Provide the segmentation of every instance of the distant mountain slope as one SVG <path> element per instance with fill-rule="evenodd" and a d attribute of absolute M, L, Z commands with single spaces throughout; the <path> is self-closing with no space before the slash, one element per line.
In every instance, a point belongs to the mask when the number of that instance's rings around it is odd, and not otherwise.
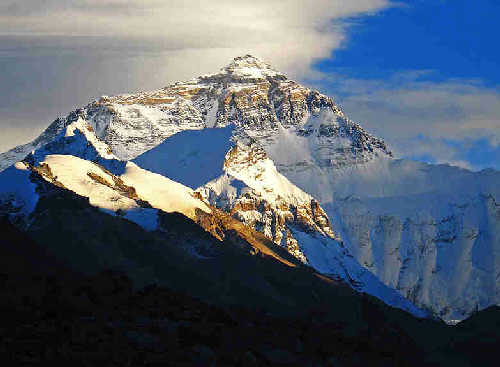
<path fill-rule="evenodd" d="M 449 320 L 461 320 L 471 312 L 500 302 L 500 207 L 498 203 L 500 196 L 500 172 L 489 170 L 476 173 L 454 167 L 442 165 L 438 166 L 402 160 L 382 160 L 368 163 L 343 174 L 335 173 L 335 200 L 322 205 L 347 246 L 360 263 L 377 275 L 384 283 L 396 289 L 417 304 L 427 306 L 441 316 Z"/>

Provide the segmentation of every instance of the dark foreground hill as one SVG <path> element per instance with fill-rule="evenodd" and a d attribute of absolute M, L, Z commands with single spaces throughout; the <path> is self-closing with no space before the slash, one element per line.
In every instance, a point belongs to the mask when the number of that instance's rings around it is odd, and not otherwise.
<path fill-rule="evenodd" d="M 63 363 L 79 366 L 342 366 L 494 366 L 500 339 L 498 332 L 499 309 L 489 309 L 453 328 L 436 321 L 416 319 L 403 311 L 391 308 L 371 297 L 357 293 L 345 285 L 322 278 L 308 267 L 287 265 L 288 259 L 265 255 L 265 251 L 249 253 L 247 247 L 253 245 L 236 231 L 226 233 L 223 243 L 180 214 L 167 215 L 162 219 L 174 229 L 168 234 L 149 233 L 130 222 L 104 214 L 63 191 L 42 199 L 29 229 L 21 231 L 5 220 L 1 219 L 0 260 L 0 354 L 3 365 L 53 365 Z M 186 247 L 204 246 L 207 258 L 198 260 L 186 255 Z M 158 285 L 146 286 L 148 278 Z"/>
<path fill-rule="evenodd" d="M 495 365 L 496 346 L 500 340 L 492 320 L 498 320 L 498 310 L 488 310 L 455 328 L 438 321 L 416 318 L 399 309 L 392 308 L 375 298 L 355 291 L 344 283 L 327 278 L 301 263 L 266 237 L 217 210 L 199 217 L 198 223 L 178 213 L 161 213 L 159 230 L 150 232 L 123 218 L 109 215 L 90 205 L 88 199 L 48 183 L 39 187 L 40 199 L 28 222 L 13 224 L 5 218 L 0 221 L 0 351 L 2 362 L 14 365 L 53 365 L 57 363 L 86 366 L 126 365 L 175 366 L 269 366 L 276 365 L 299 366 L 442 366 Z"/>

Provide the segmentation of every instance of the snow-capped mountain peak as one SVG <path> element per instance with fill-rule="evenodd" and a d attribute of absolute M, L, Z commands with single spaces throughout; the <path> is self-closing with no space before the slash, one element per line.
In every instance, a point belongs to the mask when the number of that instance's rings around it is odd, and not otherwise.
<path fill-rule="evenodd" d="M 234 82 L 250 82 L 254 81 L 257 82 L 270 78 L 278 80 L 283 80 L 287 79 L 285 75 L 273 69 L 271 65 L 258 58 L 248 54 L 246 55 L 234 58 L 231 63 L 221 69 L 219 73 L 200 77 L 200 80 L 207 80 L 219 78 Z"/>
<path fill-rule="evenodd" d="M 365 274 L 372 274 L 420 306 L 428 308 L 445 318 L 463 318 L 478 306 L 483 307 L 499 302 L 500 244 L 500 223 L 498 211 L 500 177 L 498 172 L 477 173 L 446 167 L 395 159 L 383 140 L 372 135 L 347 117 L 331 98 L 289 79 L 263 61 L 250 54 L 236 58 L 218 72 L 168 86 L 154 91 L 103 97 L 51 124 L 43 134 L 32 142 L 0 155 L 0 171 L 23 159 L 33 150 L 32 160 L 57 166 L 61 160 L 45 159 L 48 155 L 71 155 L 99 164 L 125 182 L 127 171 L 149 170 L 160 176 L 141 171 L 141 177 L 168 178 L 187 186 L 185 198 L 194 194 L 262 233 L 301 260 L 332 276 L 348 263 L 354 269 L 356 260 L 362 268 L 357 275 L 348 271 L 355 281 L 363 281 Z M 142 196 L 155 207 L 164 210 L 180 206 L 156 201 L 155 193 L 142 186 L 142 181 L 136 186 L 144 189 Z M 27 172 L 13 167 L 4 176 L 23 180 Z M 197 203 L 185 211 L 192 217 L 201 204 Z M 377 294 L 387 302 L 390 293 Z M 18 203 L 9 196 L 9 205 Z"/>
<path fill-rule="evenodd" d="M 105 96 L 72 113 L 65 119 L 57 119 L 46 132 L 32 143 L 22 146 L 0 155 L 0 170 L 4 169 L 22 158 L 32 150 L 38 148 L 51 141 L 56 134 L 81 116 L 95 131 L 98 138 L 105 142 L 119 159 L 130 160 L 151 149 L 176 133 L 187 130 L 199 130 L 204 128 L 233 126 L 238 127 L 243 136 L 250 136 L 258 141 L 278 166 L 288 166 L 288 162 L 279 153 L 292 144 L 310 144 L 306 141 L 316 140 L 318 145 L 335 146 L 333 150 L 328 148 L 317 151 L 306 154 L 307 159 L 322 165 L 335 164 L 344 166 L 368 161 L 377 156 L 391 156 L 390 152 L 382 140 L 370 135 L 358 125 L 348 119 L 331 98 L 288 79 L 265 62 L 251 55 L 247 55 L 236 58 L 217 73 L 203 76 L 186 82 L 179 82 L 158 90 L 109 97 Z M 347 159 L 338 159 L 340 154 Z"/>
<path fill-rule="evenodd" d="M 264 70 L 272 69 L 271 65 L 265 62 L 261 59 L 249 54 L 244 55 L 236 57 L 223 69 L 228 70 L 235 70 L 239 68 L 250 68 Z"/>

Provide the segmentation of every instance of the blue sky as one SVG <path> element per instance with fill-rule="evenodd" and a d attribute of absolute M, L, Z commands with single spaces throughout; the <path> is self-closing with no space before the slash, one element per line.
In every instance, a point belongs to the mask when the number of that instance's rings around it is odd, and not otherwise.
<path fill-rule="evenodd" d="M 434 163 L 447 163 L 475 170 L 492 167 L 500 170 L 500 52 L 497 46 L 497 24 L 500 19 L 500 0 L 314 0 L 314 7 L 309 0 L 189 0 L 75 0 L 70 2 L 61 0 L 3 0 L 0 5 L 0 152 L 34 138 L 54 119 L 103 95 L 155 89 L 177 81 L 216 71 L 236 56 L 248 53 L 261 57 L 296 80 L 317 88 L 334 97 L 350 118 L 372 133 L 385 139 L 396 156 Z"/>
<path fill-rule="evenodd" d="M 500 107 L 488 106 L 486 115 L 478 117 L 478 111 L 469 111 L 479 107 L 482 100 L 494 103 L 499 92 L 500 76 L 500 50 L 498 46 L 498 23 L 500 19 L 500 1 L 488 0 L 420 0 L 416 1 L 400 1 L 398 6 L 382 11 L 375 16 L 359 17 L 351 20 L 347 40 L 342 48 L 333 51 L 331 57 L 314 63 L 316 69 L 331 76 L 315 83 L 322 89 L 336 96 L 352 118 L 370 130 L 386 138 L 401 156 L 432 162 L 449 162 L 475 169 L 490 167 L 500 169 L 500 149 L 499 145 L 500 127 Z M 395 99 L 401 103 L 401 96 L 413 96 L 414 104 L 403 117 L 400 109 L 386 100 Z M 394 127 L 401 124 L 408 124 L 406 133 L 394 133 Z M 470 122 L 479 119 L 475 129 L 460 123 L 461 118 Z M 438 96 L 436 104 L 432 104 L 425 98 L 425 94 Z M 409 134 L 410 125 L 424 124 L 426 128 L 418 129 Z M 445 130 L 438 133 L 428 130 Z"/>
<path fill-rule="evenodd" d="M 345 67 L 351 76 L 379 78 L 396 71 L 415 70 L 437 70 L 436 78 L 481 78 L 487 85 L 497 85 L 500 81 L 500 50 L 496 45 L 498 41 L 498 23 L 500 19 L 500 2 L 493 0 L 414 0 L 412 1 L 397 1 L 402 5 L 381 12 L 377 15 L 354 19 L 346 47 L 333 53 L 333 58 L 318 62 L 316 66 L 321 70 L 332 70 Z"/>

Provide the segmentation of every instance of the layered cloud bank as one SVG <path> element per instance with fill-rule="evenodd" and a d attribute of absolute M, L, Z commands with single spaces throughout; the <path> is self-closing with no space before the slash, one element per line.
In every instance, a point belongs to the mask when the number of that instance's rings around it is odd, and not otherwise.
<path fill-rule="evenodd" d="M 500 159 L 500 91 L 496 88 L 486 86 L 478 80 L 455 79 L 442 81 L 432 80 L 436 77 L 429 71 L 420 71 L 394 74 L 391 78 L 383 80 L 370 80 L 346 79 L 341 76 L 330 76 L 329 82 L 323 84 L 331 88 L 331 92 L 341 96 L 342 104 L 350 116 L 376 135 L 382 137 L 390 144 L 396 155 L 402 157 L 422 159 L 439 163 L 446 163 L 474 170 L 490 167 L 500 168 L 494 159 Z"/>
<path fill-rule="evenodd" d="M 199 57 L 203 57 L 203 69 L 212 70 L 214 65 L 220 66 L 236 55 L 246 51 L 256 54 L 270 61 L 281 70 L 298 73 L 307 71 L 312 60 L 329 56 L 334 49 L 340 46 L 345 38 L 345 19 L 375 12 L 391 6 L 389 0 L 352 0 L 348 2 L 339 0 L 316 0 L 312 3 L 305 0 L 253 0 L 220 0 L 216 1 L 200 0 L 151 0 L 147 1 L 133 0 L 41 0 L 18 1 L 8 0 L 0 6 L 0 32 L 14 34 L 24 33 L 35 34 L 51 34 L 81 36 L 109 36 L 116 37 L 157 39 L 178 58 L 191 65 L 193 76 L 199 71 L 200 58 L 189 57 L 195 49 Z"/>

